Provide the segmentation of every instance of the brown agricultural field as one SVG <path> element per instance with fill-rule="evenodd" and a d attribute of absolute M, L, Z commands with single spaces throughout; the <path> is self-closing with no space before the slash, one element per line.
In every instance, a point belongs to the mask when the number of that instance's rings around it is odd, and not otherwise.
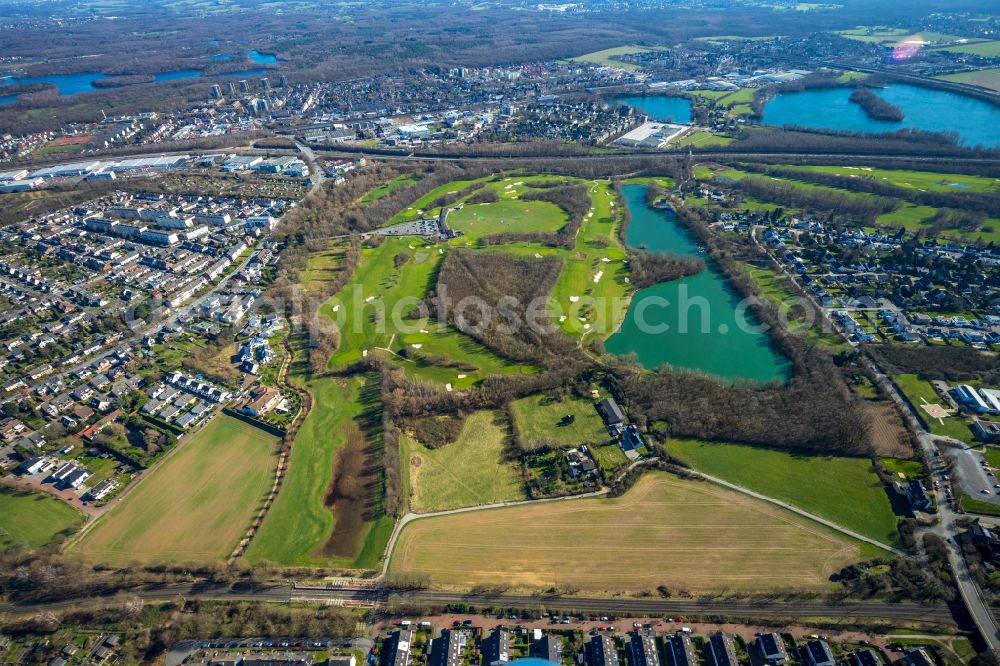
<path fill-rule="evenodd" d="M 254 426 L 225 415 L 217 417 L 202 430 L 180 444 L 181 448 L 167 458 L 95 523 L 72 548 L 88 559 L 112 565 L 125 565 L 131 562 L 154 563 L 202 562 L 224 560 L 238 544 L 271 486 L 276 462 L 277 438 Z"/>
<path fill-rule="evenodd" d="M 569 500 L 453 514 L 417 520 L 404 527 L 390 560 L 390 573 L 428 575 L 434 585 L 464 589 L 500 581 L 519 589 L 554 588 L 603 593 L 654 591 L 661 584 L 673 591 L 707 592 L 778 590 L 816 590 L 828 587 L 830 574 L 863 557 L 859 544 L 772 505 L 703 482 L 685 481 L 666 474 L 646 474 L 624 497 Z"/>

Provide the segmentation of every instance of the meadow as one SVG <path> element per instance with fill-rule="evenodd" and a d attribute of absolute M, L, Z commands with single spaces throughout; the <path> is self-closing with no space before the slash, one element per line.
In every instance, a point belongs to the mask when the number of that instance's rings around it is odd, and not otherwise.
<path fill-rule="evenodd" d="M 229 416 L 220 415 L 184 443 L 106 513 L 73 545 L 73 549 L 92 561 L 121 566 L 136 561 L 147 564 L 170 562 L 204 562 L 224 560 L 236 547 L 271 487 L 276 460 L 277 438 L 256 427 Z"/>
<path fill-rule="evenodd" d="M 339 462 L 344 462 L 338 455 L 351 440 L 364 439 L 356 420 L 362 415 L 364 404 L 361 394 L 368 378 L 363 375 L 347 379 L 326 376 L 306 384 L 313 398 L 312 408 L 296 436 L 283 486 L 245 555 L 251 563 L 269 562 L 289 566 L 370 566 L 381 556 L 381 549 L 387 539 L 386 526 L 391 531 L 391 519 L 366 520 L 363 509 L 351 503 L 331 504 L 328 497 L 333 486 Z M 338 538 L 337 551 L 333 552 L 327 547 L 336 531 Z"/>
<path fill-rule="evenodd" d="M 668 452 L 690 464 L 696 470 L 792 505 L 883 543 L 895 546 L 898 542 L 896 519 L 887 494 L 868 459 L 797 454 L 781 450 L 722 443 L 711 443 L 694 440 L 672 439 L 667 444 Z"/>
<path fill-rule="evenodd" d="M 409 478 L 411 511 L 421 513 L 525 499 L 524 485 L 519 476 L 515 461 L 508 460 L 506 456 L 509 441 L 503 415 L 481 410 L 468 416 L 457 441 L 431 450 L 409 436 L 403 438 L 401 457 Z"/>
<path fill-rule="evenodd" d="M 944 80 L 981 86 L 995 90 L 1000 91 L 1000 68 L 993 68 L 989 69 L 979 70 L 968 72 L 964 72 L 936 77 Z"/>
<path fill-rule="evenodd" d="M 515 416 L 515 428 L 526 446 L 531 447 L 544 442 L 552 443 L 557 446 L 575 447 L 585 443 L 598 444 L 609 440 L 610 436 L 592 401 L 566 396 L 556 400 L 545 394 L 537 394 L 512 402 L 512 409 Z M 572 417 L 572 421 L 563 423 L 565 417 Z"/>
<path fill-rule="evenodd" d="M 632 45 L 611 48 L 578 56 L 570 59 L 571 61 L 576 62 L 588 63 L 612 67 L 620 69 L 631 70 L 637 69 L 637 66 L 630 63 L 623 62 L 614 58 L 618 56 L 642 53 L 659 50 L 654 48 Z"/>
<path fill-rule="evenodd" d="M 3 490 L 0 494 L 0 550 L 18 546 L 29 549 L 39 548 L 49 543 L 59 534 L 67 534 L 77 529 L 83 522 L 83 516 L 74 508 L 62 501 L 44 494 Z"/>
<path fill-rule="evenodd" d="M 526 589 L 567 589 L 598 593 L 653 593 L 660 584 L 675 592 L 703 593 L 725 591 L 821 590 L 829 587 L 829 575 L 863 556 L 860 545 L 793 514 L 711 484 L 683 480 L 661 473 L 644 475 L 623 497 L 575 499 L 462 513 L 416 520 L 404 527 L 390 561 L 390 573 L 427 575 L 435 586 L 470 588 L 481 584 Z"/>

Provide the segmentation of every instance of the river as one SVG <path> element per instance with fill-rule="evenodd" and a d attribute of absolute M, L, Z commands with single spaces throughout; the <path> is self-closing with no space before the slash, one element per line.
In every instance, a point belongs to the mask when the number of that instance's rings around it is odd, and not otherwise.
<path fill-rule="evenodd" d="M 893 83 L 883 89 L 874 89 L 875 93 L 901 109 L 906 118 L 899 122 L 870 119 L 860 106 L 849 101 L 852 88 L 831 88 L 781 93 L 765 105 L 763 123 L 776 126 L 795 125 L 812 128 L 874 133 L 892 132 L 902 129 L 916 129 L 928 131 L 949 131 L 957 134 L 960 145 L 995 147 L 1000 145 L 1000 106 L 969 96 L 941 90 L 899 83 Z"/>
<path fill-rule="evenodd" d="M 696 240 L 671 211 L 650 208 L 645 201 L 645 185 L 627 185 L 622 190 L 631 215 L 625 242 L 632 248 L 699 256 L 706 260 L 705 270 L 696 275 L 642 289 L 634 297 L 623 324 L 605 343 L 605 350 L 616 355 L 635 354 L 638 362 L 650 370 L 668 364 L 677 368 L 697 370 L 729 380 L 748 380 L 756 382 L 788 381 L 792 364 L 776 349 L 767 333 L 755 329 L 757 322 L 750 311 L 740 306 L 741 298 Z"/>

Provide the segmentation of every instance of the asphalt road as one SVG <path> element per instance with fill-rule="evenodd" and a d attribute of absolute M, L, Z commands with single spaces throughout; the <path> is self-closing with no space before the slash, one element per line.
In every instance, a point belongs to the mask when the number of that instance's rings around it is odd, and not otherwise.
<path fill-rule="evenodd" d="M 140 589 L 111 596 L 70 599 L 41 603 L 0 605 L 0 612 L 29 615 L 45 611 L 60 611 L 94 605 L 112 604 L 135 596 L 150 602 L 190 599 L 235 601 L 246 600 L 278 603 L 305 601 L 366 606 L 396 602 L 424 605 L 466 604 L 483 607 L 534 609 L 551 611 L 646 616 L 669 615 L 714 615 L 736 617 L 864 619 L 879 618 L 900 621 L 934 621 L 946 624 L 954 624 L 953 609 L 944 604 L 893 603 L 881 601 L 830 602 L 811 600 L 773 601 L 759 600 L 630 598 L 601 598 L 450 593 L 430 590 L 398 591 L 382 588 L 295 589 L 284 585 L 244 585 L 173 584 Z"/>

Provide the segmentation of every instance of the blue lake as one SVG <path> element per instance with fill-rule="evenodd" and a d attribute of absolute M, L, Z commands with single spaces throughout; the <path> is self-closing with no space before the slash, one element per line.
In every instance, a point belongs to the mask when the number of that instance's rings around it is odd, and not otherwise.
<path fill-rule="evenodd" d="M 849 101 L 851 88 L 817 89 L 779 94 L 765 105 L 763 123 L 776 126 L 793 125 L 813 128 L 873 133 L 892 132 L 902 129 L 916 129 L 928 131 L 948 131 L 956 133 L 962 145 L 994 147 L 1000 145 L 1000 106 L 968 96 L 945 91 L 898 83 L 894 83 L 883 89 L 874 89 L 875 93 L 901 109 L 905 116 L 904 120 L 899 122 L 870 119 L 860 106 Z"/>
<path fill-rule="evenodd" d="M 630 106 L 649 116 L 650 120 L 661 121 L 671 121 L 682 124 L 689 124 L 691 120 L 691 102 L 685 98 L 664 96 L 629 96 L 616 98 L 609 101 Z"/>
<path fill-rule="evenodd" d="M 699 257 L 706 261 L 704 270 L 695 275 L 641 289 L 635 294 L 625 318 L 618 331 L 606 340 L 604 349 L 613 354 L 625 356 L 634 354 L 637 361 L 649 370 L 666 365 L 681 369 L 696 370 L 729 380 L 746 380 L 762 383 L 788 381 L 792 368 L 790 361 L 775 348 L 769 335 L 756 327 L 758 323 L 724 274 L 720 271 L 697 240 L 672 211 L 650 208 L 645 201 L 646 186 L 629 184 L 622 189 L 630 215 L 625 240 L 629 247 Z"/>
<path fill-rule="evenodd" d="M 113 90 L 113 88 L 100 88 L 93 85 L 94 81 L 109 78 L 105 74 L 98 72 L 82 72 L 76 74 L 21 78 L 15 78 L 8 76 L 0 76 L 0 92 L 5 85 L 15 84 L 50 83 L 55 85 L 61 95 L 68 96 L 100 90 Z M 164 72 L 154 75 L 154 82 L 166 82 L 190 78 L 199 78 L 203 74 L 198 70 L 178 70 L 169 72 Z M 262 76 L 268 72 L 264 68 L 238 72 L 229 72 L 211 75 L 212 78 L 238 78 Z M 16 95 L 0 96 L 0 105 L 16 102 Z"/>
<path fill-rule="evenodd" d="M 248 51 L 249 58 L 254 62 L 260 64 L 266 64 L 277 63 L 278 60 L 275 54 L 262 53 L 255 50 Z"/>

